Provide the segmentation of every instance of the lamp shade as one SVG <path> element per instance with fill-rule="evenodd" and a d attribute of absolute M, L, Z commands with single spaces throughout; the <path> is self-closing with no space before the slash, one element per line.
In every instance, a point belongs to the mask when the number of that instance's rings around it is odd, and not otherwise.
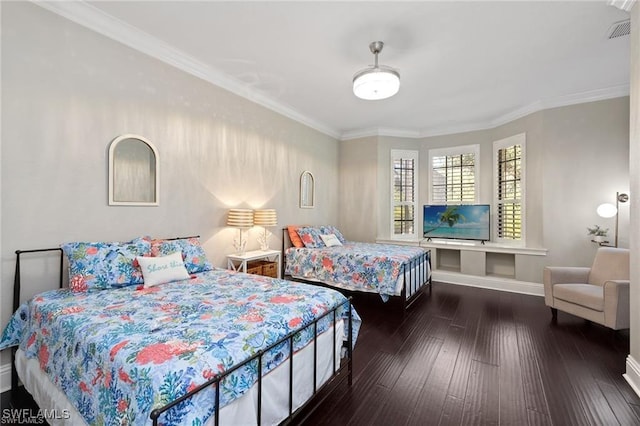
<path fill-rule="evenodd" d="M 399 91 L 400 83 L 399 73 L 391 68 L 383 66 L 373 67 L 362 70 L 355 75 L 353 81 L 353 92 L 359 98 L 366 100 L 379 100 L 388 98 L 394 95 Z"/>
<path fill-rule="evenodd" d="M 275 209 L 257 209 L 253 211 L 254 215 L 254 225 L 263 226 L 263 227 L 270 226 L 277 226 L 277 214 Z"/>
<path fill-rule="evenodd" d="M 249 209 L 230 209 L 228 213 L 227 226 L 247 229 L 253 227 L 254 221 L 253 210 Z"/>
<path fill-rule="evenodd" d="M 598 206 L 596 211 L 599 216 L 605 218 L 609 218 L 614 217 L 617 213 L 617 208 L 613 204 L 607 203 L 605 203 Z"/>

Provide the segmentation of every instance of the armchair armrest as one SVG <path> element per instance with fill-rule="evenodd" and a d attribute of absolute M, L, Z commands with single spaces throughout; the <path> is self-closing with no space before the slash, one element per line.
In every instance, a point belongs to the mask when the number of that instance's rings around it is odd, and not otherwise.
<path fill-rule="evenodd" d="M 545 267 L 544 272 L 544 281 L 552 285 L 560 283 L 587 283 L 591 267 Z"/>
<path fill-rule="evenodd" d="M 591 268 L 587 267 L 557 267 L 549 266 L 544 268 L 543 276 L 545 303 L 547 306 L 554 307 L 553 294 L 553 285 L 565 283 L 587 283 Z"/>
<path fill-rule="evenodd" d="M 629 328 L 630 324 L 630 295 L 629 290 L 630 280 L 610 280 L 605 282 L 603 286 L 604 296 L 604 305 L 605 325 L 615 330 Z"/>

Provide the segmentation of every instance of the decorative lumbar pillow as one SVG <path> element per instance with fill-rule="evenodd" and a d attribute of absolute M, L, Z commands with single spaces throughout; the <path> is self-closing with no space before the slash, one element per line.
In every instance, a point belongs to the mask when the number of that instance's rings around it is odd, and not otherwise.
<path fill-rule="evenodd" d="M 205 253 L 200 243 L 199 238 L 194 237 L 192 238 L 184 238 L 172 240 L 168 240 L 156 239 L 151 241 L 151 256 L 164 256 L 176 252 L 181 252 L 183 257 L 184 263 L 187 270 L 190 274 L 195 273 L 213 270 L 213 265 L 208 261 Z"/>
<path fill-rule="evenodd" d="M 297 248 L 303 248 L 304 244 L 301 239 L 297 231 L 300 227 L 301 226 L 293 225 L 289 225 L 287 228 L 292 245 Z"/>
<path fill-rule="evenodd" d="M 346 240 L 342 234 L 335 226 L 329 225 L 322 225 L 324 226 L 320 226 L 320 229 L 321 233 L 326 235 L 329 234 L 334 234 L 341 243 L 344 244 L 346 243 Z"/>
<path fill-rule="evenodd" d="M 322 235 L 322 233 L 320 236 L 322 240 L 327 247 L 338 246 L 342 246 L 342 244 L 336 236 L 335 234 Z"/>
<path fill-rule="evenodd" d="M 129 242 L 71 242 L 62 244 L 61 247 L 68 260 L 69 266 L 69 288 L 75 292 L 83 292 L 95 289 L 103 289 L 141 284 L 143 283 L 143 276 L 136 262 L 136 257 L 149 255 L 151 251 L 151 244 L 149 238 L 137 238 Z"/>
<path fill-rule="evenodd" d="M 183 261 L 181 252 L 176 252 L 169 255 L 160 257 L 136 257 L 141 268 L 144 279 L 144 287 L 146 288 L 165 283 L 189 279 L 190 277 Z"/>

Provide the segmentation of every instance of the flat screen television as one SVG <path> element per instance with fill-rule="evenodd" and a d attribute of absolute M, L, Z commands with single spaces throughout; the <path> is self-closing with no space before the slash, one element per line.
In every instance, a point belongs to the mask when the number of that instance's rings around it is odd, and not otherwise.
<path fill-rule="evenodd" d="M 456 205 L 423 205 L 423 234 L 424 238 L 437 238 L 486 241 L 490 240 L 490 205 L 486 204 L 460 204 Z"/>

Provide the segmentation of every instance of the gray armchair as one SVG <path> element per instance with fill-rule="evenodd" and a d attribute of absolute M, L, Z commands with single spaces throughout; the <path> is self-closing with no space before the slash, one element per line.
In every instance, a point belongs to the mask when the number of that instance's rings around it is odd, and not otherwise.
<path fill-rule="evenodd" d="M 630 258 L 628 249 L 608 247 L 600 247 L 597 252 L 592 267 L 545 267 L 543 275 L 545 302 L 551 309 L 553 318 L 557 320 L 557 309 L 569 313 L 616 330 L 629 328 L 630 320 L 629 278 L 630 274 L 629 263 Z"/>

